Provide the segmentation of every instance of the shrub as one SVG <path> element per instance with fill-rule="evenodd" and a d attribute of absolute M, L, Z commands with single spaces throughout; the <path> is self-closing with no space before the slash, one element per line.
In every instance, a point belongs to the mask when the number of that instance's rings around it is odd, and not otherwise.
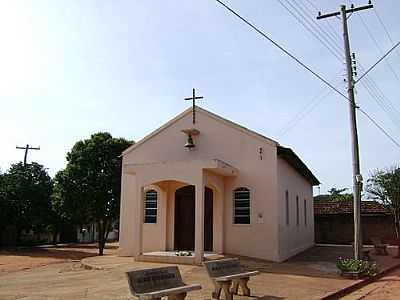
<path fill-rule="evenodd" d="M 336 264 L 338 269 L 343 272 L 354 272 L 367 276 L 373 276 L 377 274 L 378 273 L 378 269 L 376 263 L 377 262 L 371 262 L 362 260 L 358 260 L 351 258 L 343 258 L 339 257 Z"/>

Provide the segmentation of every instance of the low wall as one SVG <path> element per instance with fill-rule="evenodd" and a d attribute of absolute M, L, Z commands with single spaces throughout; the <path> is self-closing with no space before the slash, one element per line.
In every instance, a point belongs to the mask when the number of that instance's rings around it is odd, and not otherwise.
<path fill-rule="evenodd" d="M 344 214 L 342 215 L 336 214 L 330 215 L 315 215 L 315 242 L 321 244 L 350 244 L 353 240 L 353 214 Z M 364 243 L 371 244 L 370 238 L 375 236 L 379 237 L 385 241 L 393 240 L 395 235 L 394 232 L 394 228 L 392 218 L 390 215 L 368 215 L 366 216 L 361 216 L 362 234 Z"/>

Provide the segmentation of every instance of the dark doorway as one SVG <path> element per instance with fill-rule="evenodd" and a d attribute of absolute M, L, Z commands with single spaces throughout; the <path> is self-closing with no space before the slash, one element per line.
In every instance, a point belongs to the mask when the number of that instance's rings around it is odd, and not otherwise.
<path fill-rule="evenodd" d="M 174 246 L 175 250 L 194 250 L 195 238 L 195 186 L 192 185 L 186 186 L 175 191 L 175 213 L 174 236 Z M 212 251 L 213 245 L 213 191 L 206 187 L 205 190 L 205 205 L 204 228 L 204 251 Z"/>

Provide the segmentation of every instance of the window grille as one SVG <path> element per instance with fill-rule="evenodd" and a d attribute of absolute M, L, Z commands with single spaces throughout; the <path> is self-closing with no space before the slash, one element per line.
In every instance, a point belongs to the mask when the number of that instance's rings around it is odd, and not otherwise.
<path fill-rule="evenodd" d="M 234 224 L 250 224 L 250 193 L 249 189 L 242 187 L 235 189 L 233 195 L 234 199 Z"/>
<path fill-rule="evenodd" d="M 157 223 L 157 191 L 153 190 L 150 190 L 145 193 L 145 206 L 144 223 Z"/>

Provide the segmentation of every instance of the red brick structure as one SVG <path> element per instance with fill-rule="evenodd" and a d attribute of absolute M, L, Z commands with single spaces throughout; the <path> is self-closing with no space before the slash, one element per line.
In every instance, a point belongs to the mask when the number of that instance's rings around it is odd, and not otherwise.
<path fill-rule="evenodd" d="M 315 235 L 315 242 L 323 244 L 350 244 L 353 240 L 353 201 L 314 200 Z M 394 230 L 392 217 L 389 211 L 381 204 L 375 201 L 362 201 L 361 206 L 361 212 L 362 234 L 364 243 L 369 244 L 371 237 L 376 236 L 380 237 L 385 241 L 394 240 Z"/>

